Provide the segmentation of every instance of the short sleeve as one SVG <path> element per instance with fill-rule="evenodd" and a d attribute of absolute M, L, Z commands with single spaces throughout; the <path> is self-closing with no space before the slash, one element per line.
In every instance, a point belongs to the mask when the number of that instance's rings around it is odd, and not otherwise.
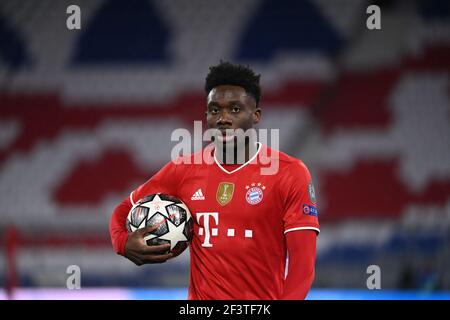
<path fill-rule="evenodd" d="M 164 193 L 172 195 L 177 197 L 178 184 L 177 167 L 180 165 L 175 162 L 171 161 L 162 168 L 153 176 L 147 181 L 136 189 L 130 194 L 130 200 L 133 205 L 139 200 L 148 195 L 156 193 Z"/>
<path fill-rule="evenodd" d="M 283 212 L 284 232 L 285 234 L 292 231 L 309 229 L 314 230 L 319 234 L 320 230 L 318 215 L 317 202 L 314 188 L 309 170 L 304 163 L 299 160 L 288 166 L 285 176 L 284 182 L 282 182 L 282 195 L 285 200 L 285 204 Z"/>

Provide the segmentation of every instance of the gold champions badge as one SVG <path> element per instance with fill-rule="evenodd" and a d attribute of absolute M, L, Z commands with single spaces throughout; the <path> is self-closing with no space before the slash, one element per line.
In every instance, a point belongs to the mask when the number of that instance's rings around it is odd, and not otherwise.
<path fill-rule="evenodd" d="M 229 203 L 232 199 L 234 191 L 234 185 L 233 183 L 225 182 L 221 182 L 218 187 L 216 197 L 217 200 L 220 205 L 224 206 Z"/>

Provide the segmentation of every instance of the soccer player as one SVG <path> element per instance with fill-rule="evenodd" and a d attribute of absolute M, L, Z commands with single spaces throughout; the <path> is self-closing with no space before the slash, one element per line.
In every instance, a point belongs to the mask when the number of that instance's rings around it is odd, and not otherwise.
<path fill-rule="evenodd" d="M 181 157 L 167 164 L 151 178 L 132 192 L 114 211 L 110 223 L 110 233 L 115 251 L 137 264 L 160 263 L 173 257 L 168 251 L 170 245 L 147 246 L 143 238 L 152 228 L 139 229 L 129 234 L 126 228 L 126 219 L 132 205 L 147 195 L 155 193 L 164 193 L 178 197 L 189 207 L 194 219 L 194 236 L 190 245 L 190 272 L 189 299 L 305 299 L 314 279 L 317 234 L 320 232 L 314 190 L 309 171 L 301 161 L 246 137 L 241 144 L 236 143 L 239 129 L 248 132 L 261 120 L 260 100 L 261 96 L 260 79 L 249 67 L 222 62 L 218 65 L 211 67 L 205 83 L 206 99 L 206 119 L 208 127 L 216 130 L 213 141 L 201 151 L 203 159 L 202 163 L 194 163 L 195 155 Z M 275 170 L 262 171 L 275 160 L 278 164 Z"/>

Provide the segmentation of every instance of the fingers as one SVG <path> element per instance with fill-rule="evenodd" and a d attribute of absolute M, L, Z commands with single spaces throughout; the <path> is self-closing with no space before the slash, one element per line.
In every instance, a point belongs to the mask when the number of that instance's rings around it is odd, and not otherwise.
<path fill-rule="evenodd" d="M 127 258 L 139 266 L 145 264 L 162 263 L 174 257 L 174 253 L 168 252 L 170 249 L 170 244 L 165 244 L 163 245 L 159 245 L 151 246 L 143 245 L 130 250 L 126 253 Z"/>
<path fill-rule="evenodd" d="M 145 235 L 155 230 L 158 226 L 150 226 L 134 231 L 129 237 L 126 246 L 125 252 L 125 256 L 137 265 L 156 263 L 162 263 L 175 256 L 173 253 L 169 253 L 170 249 L 170 244 L 154 245 L 148 245 L 144 239 Z"/>
<path fill-rule="evenodd" d="M 136 255 L 132 261 L 139 266 L 143 264 L 147 264 L 162 263 L 168 260 L 174 256 L 174 254 L 172 253 L 165 253 L 167 254 L 153 255 Z"/>
<path fill-rule="evenodd" d="M 165 244 L 161 245 L 153 245 L 149 246 L 147 245 L 142 248 L 141 253 L 141 254 L 145 255 L 146 254 L 161 254 L 166 253 L 169 249 L 170 251 L 170 244 Z"/>
<path fill-rule="evenodd" d="M 144 235 L 148 233 L 150 233 L 157 229 L 159 227 L 156 225 L 154 226 L 149 226 L 136 230 L 137 232 L 138 230 L 140 234 Z"/>
<path fill-rule="evenodd" d="M 144 263 L 162 263 L 173 257 L 173 253 L 168 253 L 168 254 L 153 256 L 151 256 L 145 260 L 144 259 Z"/>
<path fill-rule="evenodd" d="M 142 259 L 139 258 L 135 255 L 129 255 L 126 257 L 138 266 L 141 266 L 143 263 Z"/>

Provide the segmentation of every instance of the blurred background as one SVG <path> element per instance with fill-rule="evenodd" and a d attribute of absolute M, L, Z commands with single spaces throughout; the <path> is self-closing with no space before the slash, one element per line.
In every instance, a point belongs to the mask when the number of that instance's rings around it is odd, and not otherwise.
<path fill-rule="evenodd" d="M 450 2 L 445 0 L 414 1 L 314 0 L 191 0 L 70 0 L 1 0 L 0 5 L 0 233 L 0 298 L 74 297 L 75 292 L 65 289 L 70 264 L 81 267 L 81 290 L 75 290 L 79 298 L 185 299 L 189 276 L 189 252 L 164 264 L 139 267 L 113 252 L 108 233 L 108 222 L 114 207 L 170 160 L 172 132 L 176 128 L 193 128 L 193 120 L 204 120 L 205 97 L 202 86 L 209 67 L 223 60 L 247 64 L 262 75 L 262 122 L 258 127 L 280 129 L 280 150 L 305 161 L 312 174 L 318 198 L 321 230 L 318 242 L 316 278 L 309 299 L 336 298 L 437 297 L 450 291 Z M 74 4 L 81 8 L 81 30 L 67 30 L 67 6 Z M 366 7 L 374 4 L 381 8 L 381 30 L 368 30 Z M 381 290 L 368 290 L 366 284 L 370 264 L 381 267 Z"/>

